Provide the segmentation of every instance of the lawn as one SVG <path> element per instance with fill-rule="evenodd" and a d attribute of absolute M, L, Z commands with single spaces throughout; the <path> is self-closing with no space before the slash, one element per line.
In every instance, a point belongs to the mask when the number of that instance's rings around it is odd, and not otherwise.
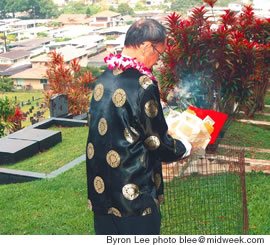
<path fill-rule="evenodd" d="M 38 234 L 42 235 L 55 234 L 94 234 L 93 225 L 93 213 L 87 210 L 87 197 L 86 174 L 85 162 L 84 162 L 53 179 L 42 180 L 20 184 L 0 185 L 0 195 L 1 193 L 0 207 L 2 215 L 0 217 L 0 234 Z M 270 235 L 270 209 L 269 205 L 270 201 L 270 176 L 259 173 L 246 174 L 247 194 L 249 218 L 249 234 L 255 235 Z M 208 199 L 194 199 L 193 204 L 187 209 L 195 213 L 199 211 L 193 209 L 199 207 L 200 203 L 209 200 L 214 194 L 209 192 Z M 175 200 L 171 196 L 171 200 L 166 200 L 167 206 L 175 206 Z M 162 227 L 164 231 L 168 220 L 163 213 Z M 218 203 L 218 205 L 211 207 L 221 211 L 222 204 Z M 233 209 L 231 213 L 227 212 L 226 215 L 235 215 L 238 209 Z M 197 221 L 194 225 L 201 224 L 201 216 L 198 214 Z M 177 200 L 183 199 L 182 192 L 178 193 Z M 188 219 L 193 222 L 194 217 L 191 215 Z M 179 221 L 185 222 L 180 217 Z M 221 215 L 218 219 L 222 220 Z"/>
<path fill-rule="evenodd" d="M 270 149 L 270 126 L 261 126 L 263 125 L 258 126 L 256 125 L 238 122 L 233 122 L 230 126 L 226 132 L 224 136 L 224 141 L 226 144 L 233 145 L 249 147 L 261 148 L 266 149 Z"/>
<path fill-rule="evenodd" d="M 88 132 L 88 127 L 51 127 L 50 130 L 56 130 L 61 131 L 62 135 L 62 141 L 53 147 L 44 152 L 41 152 L 31 157 L 14 164 L 0 165 L 3 167 L 28 171 L 38 172 L 45 173 L 49 173 L 59 168 L 80 156 L 85 153 L 86 143 Z"/>

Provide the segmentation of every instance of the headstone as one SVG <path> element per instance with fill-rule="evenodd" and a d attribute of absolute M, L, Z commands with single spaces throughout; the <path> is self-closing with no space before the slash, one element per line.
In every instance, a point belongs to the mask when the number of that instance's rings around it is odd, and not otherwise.
<path fill-rule="evenodd" d="M 36 106 L 39 106 L 39 102 L 36 102 Z"/>
<path fill-rule="evenodd" d="M 41 112 L 39 111 L 37 111 L 37 117 L 40 117 L 41 116 Z"/>
<path fill-rule="evenodd" d="M 23 108 L 24 105 L 24 102 L 22 100 L 21 104 Z"/>
<path fill-rule="evenodd" d="M 34 106 L 30 107 L 33 109 L 31 110 L 34 110 Z"/>
<path fill-rule="evenodd" d="M 32 113 L 32 109 L 30 107 L 29 112 Z"/>
<path fill-rule="evenodd" d="M 50 117 L 66 117 L 64 116 L 68 115 L 68 100 L 67 95 L 63 94 L 60 94 L 55 96 L 50 99 Z"/>
<path fill-rule="evenodd" d="M 32 97 L 32 101 L 36 100 L 35 99 L 33 95 Z"/>
<path fill-rule="evenodd" d="M 32 115 L 35 117 L 37 117 L 37 114 L 35 113 Z"/>

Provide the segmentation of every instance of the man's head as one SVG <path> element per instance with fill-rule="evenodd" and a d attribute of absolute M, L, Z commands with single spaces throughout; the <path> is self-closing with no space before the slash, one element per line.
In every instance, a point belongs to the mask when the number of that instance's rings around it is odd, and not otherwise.
<path fill-rule="evenodd" d="M 166 40 L 166 28 L 157 21 L 152 19 L 147 19 L 143 20 L 140 20 L 134 23 L 129 29 L 126 35 L 125 43 L 125 47 L 123 53 L 130 56 L 135 57 L 138 61 L 143 63 L 146 67 L 150 68 L 158 61 L 160 53 L 163 53 L 167 45 Z"/>

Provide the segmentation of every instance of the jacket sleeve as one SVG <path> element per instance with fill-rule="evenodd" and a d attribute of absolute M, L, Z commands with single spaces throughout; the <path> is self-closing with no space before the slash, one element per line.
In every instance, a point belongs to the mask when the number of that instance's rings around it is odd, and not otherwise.
<path fill-rule="evenodd" d="M 173 138 L 167 133 L 168 127 L 164 117 L 160 101 L 160 97 L 158 87 L 156 84 L 152 84 L 142 91 L 142 92 L 139 96 L 138 102 L 139 108 L 139 121 L 142 137 L 146 148 L 154 154 L 155 154 L 158 160 L 165 162 L 169 162 L 177 160 L 186 157 L 190 154 L 191 146 L 189 142 L 185 141 L 181 141 Z"/>

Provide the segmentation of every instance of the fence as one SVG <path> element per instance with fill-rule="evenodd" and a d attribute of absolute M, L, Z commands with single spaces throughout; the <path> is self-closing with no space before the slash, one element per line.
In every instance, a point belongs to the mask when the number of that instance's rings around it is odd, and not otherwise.
<path fill-rule="evenodd" d="M 182 234 L 194 235 L 199 234 L 211 235 L 216 234 L 248 234 L 248 218 L 246 198 L 244 152 L 232 147 L 228 149 L 216 149 L 211 151 L 204 156 L 196 156 L 177 162 L 162 165 L 164 182 L 165 204 L 161 206 L 162 217 L 161 234 L 171 235 Z"/>

